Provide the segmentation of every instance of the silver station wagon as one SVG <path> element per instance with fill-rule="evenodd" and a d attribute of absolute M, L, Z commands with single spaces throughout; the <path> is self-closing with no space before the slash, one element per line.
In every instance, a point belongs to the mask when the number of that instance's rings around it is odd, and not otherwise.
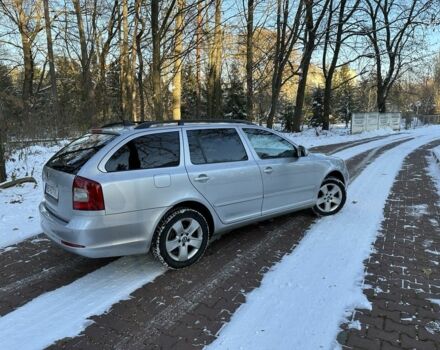
<path fill-rule="evenodd" d="M 275 131 L 243 121 L 181 121 L 161 123 L 147 122 L 140 124 L 113 124 L 95 129 L 64 147 L 49 160 L 43 169 L 44 201 L 40 204 L 41 224 L 45 234 L 68 251 L 92 258 L 146 253 L 151 250 L 154 256 L 171 268 L 180 268 L 193 264 L 203 255 L 212 236 L 251 223 L 306 208 L 312 208 L 319 215 L 336 214 L 345 204 L 348 173 L 344 161 L 334 157 L 310 153 Z"/>

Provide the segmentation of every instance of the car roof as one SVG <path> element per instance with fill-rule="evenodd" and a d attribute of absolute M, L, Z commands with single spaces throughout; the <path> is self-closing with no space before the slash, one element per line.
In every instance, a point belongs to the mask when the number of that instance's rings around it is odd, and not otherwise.
<path fill-rule="evenodd" d="M 200 127 L 204 128 L 215 127 L 232 126 L 234 127 L 241 126 L 265 128 L 245 120 L 180 120 L 178 121 L 169 121 L 157 122 L 149 121 L 141 123 L 124 122 L 112 123 L 104 125 L 98 128 L 91 129 L 92 133 L 112 133 L 116 135 L 126 134 L 127 132 L 133 133 L 144 132 L 150 130 L 158 131 L 173 128 L 185 128 Z"/>

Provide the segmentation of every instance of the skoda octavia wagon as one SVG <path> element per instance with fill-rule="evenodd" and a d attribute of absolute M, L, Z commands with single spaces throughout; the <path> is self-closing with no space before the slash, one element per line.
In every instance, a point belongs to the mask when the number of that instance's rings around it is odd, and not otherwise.
<path fill-rule="evenodd" d="M 246 122 L 233 121 L 203 122 L 182 121 L 177 123 L 158 123 L 148 122 L 137 125 L 110 125 L 92 131 L 69 144 L 53 156 L 43 168 L 44 200 L 39 206 L 42 228 L 47 236 L 67 250 L 88 257 L 104 257 L 146 253 L 151 250 L 155 257 L 171 268 L 181 268 L 194 263 L 202 256 L 212 236 L 244 225 L 301 209 L 312 208 L 319 215 L 336 214 L 345 204 L 348 173 L 344 160 L 310 152 L 274 131 Z"/>

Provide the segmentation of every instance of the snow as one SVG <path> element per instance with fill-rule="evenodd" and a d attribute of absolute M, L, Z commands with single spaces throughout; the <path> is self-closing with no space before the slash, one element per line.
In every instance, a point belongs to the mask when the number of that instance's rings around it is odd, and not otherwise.
<path fill-rule="evenodd" d="M 27 176 L 33 176 L 38 184 L 28 183 L 8 189 L 0 190 L 0 221 L 1 225 L 0 236 L 0 248 L 12 245 L 34 235 L 41 233 L 39 220 L 38 205 L 42 201 L 43 192 L 41 184 L 41 175 L 42 169 L 45 163 L 67 141 L 62 141 L 58 144 L 53 146 L 32 146 L 16 151 L 9 156 L 6 165 L 6 169 L 8 176 L 8 181 L 14 178 L 21 178 Z"/>
<path fill-rule="evenodd" d="M 313 349 L 337 347 L 336 338 L 340 323 L 356 308 L 369 308 L 370 306 L 362 290 L 364 270 L 363 261 L 370 255 L 373 243 L 383 220 L 383 209 L 394 180 L 402 165 L 404 158 L 415 149 L 437 138 L 440 130 L 437 126 L 416 133 L 416 138 L 392 149 L 380 156 L 359 175 L 350 186 L 346 207 L 338 215 L 321 219 L 314 224 L 294 251 L 287 255 L 264 276 L 261 286 L 247 295 L 246 301 L 234 314 L 229 324 L 225 325 L 215 342 L 210 345 L 207 349 L 271 349 L 276 344 L 276 349 Z"/>
<path fill-rule="evenodd" d="M 66 337 L 72 337 L 78 334 L 93 322 L 88 317 L 102 314 L 108 311 L 115 302 L 127 299 L 133 291 L 148 283 L 152 282 L 155 278 L 165 272 L 165 268 L 149 256 L 131 256 L 119 259 L 83 277 L 68 285 L 41 295 L 18 309 L 0 318 L 0 349 L 19 350 L 28 350 L 45 348 L 59 339 Z"/>
<path fill-rule="evenodd" d="M 342 125 L 333 126 L 328 132 L 324 130 L 319 132 L 319 136 L 317 136 L 314 128 L 306 129 L 300 133 L 282 133 L 287 137 L 297 144 L 305 146 L 307 148 L 340 143 L 353 141 L 357 141 L 368 138 L 393 134 L 397 132 L 389 128 L 382 129 L 350 135 L 350 128 L 346 128 Z"/>
<path fill-rule="evenodd" d="M 0 230 L 0 248 L 8 246 L 16 243 L 31 236 L 41 233 L 39 221 L 38 205 L 42 199 L 43 193 L 41 186 L 41 175 L 42 169 L 46 161 L 66 142 L 62 141 L 54 146 L 32 146 L 14 152 L 8 159 L 6 163 L 6 169 L 8 176 L 8 181 L 14 178 L 19 178 L 27 176 L 33 176 L 38 184 L 28 183 L 8 189 L 0 190 L 0 219 L 2 226 L 2 230 Z"/>

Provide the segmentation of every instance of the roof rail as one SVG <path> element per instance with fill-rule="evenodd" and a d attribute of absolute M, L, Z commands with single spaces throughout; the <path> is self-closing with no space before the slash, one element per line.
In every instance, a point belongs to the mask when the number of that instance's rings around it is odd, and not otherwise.
<path fill-rule="evenodd" d="M 188 124 L 197 123 L 233 123 L 251 125 L 255 125 L 255 124 L 249 121 L 244 120 L 224 119 L 201 119 L 195 120 L 197 119 L 193 120 L 179 120 L 173 121 L 175 120 L 165 121 L 149 121 L 141 123 L 134 128 L 137 129 L 143 129 L 158 126 L 170 124 L 174 124 L 180 126 Z"/>

